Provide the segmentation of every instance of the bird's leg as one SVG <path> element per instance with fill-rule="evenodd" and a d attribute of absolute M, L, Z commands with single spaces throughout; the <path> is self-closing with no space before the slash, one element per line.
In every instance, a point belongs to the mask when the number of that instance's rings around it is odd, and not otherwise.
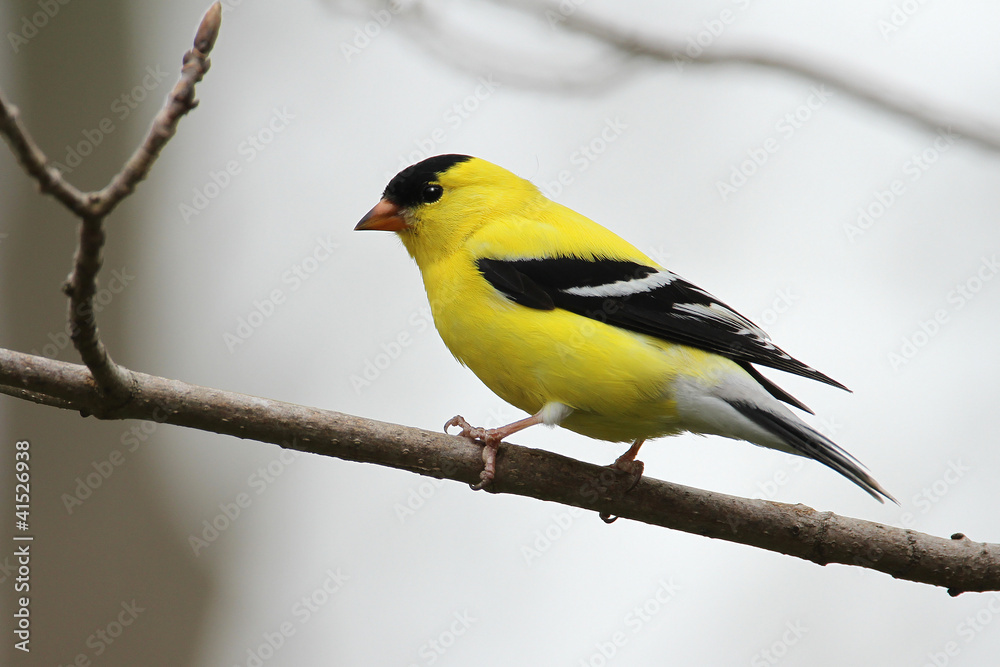
<path fill-rule="evenodd" d="M 635 477 L 635 481 L 632 486 L 640 480 L 644 470 L 644 465 L 642 461 L 635 460 L 641 446 L 644 442 L 644 437 L 636 440 L 626 452 L 619 456 L 611 467 L 633 475 Z"/>
<path fill-rule="evenodd" d="M 642 461 L 635 460 L 641 446 L 644 442 L 645 438 L 640 438 L 635 441 L 627 451 L 617 458 L 615 462 L 609 467 L 625 472 L 633 477 L 632 482 L 625 491 L 626 494 L 637 484 L 641 478 L 644 471 L 644 465 Z M 618 518 L 602 511 L 599 516 L 606 523 L 611 523 Z"/>
<path fill-rule="evenodd" d="M 444 430 L 447 434 L 449 427 L 457 426 L 461 428 L 460 436 L 467 437 L 482 441 L 484 445 L 482 455 L 484 463 L 484 469 L 480 474 L 481 481 L 477 484 L 470 486 L 475 490 L 482 489 L 494 479 L 496 470 L 496 455 L 500 442 L 505 438 L 528 427 L 538 424 L 543 423 L 541 412 L 537 414 L 501 427 L 490 429 L 485 429 L 481 427 L 473 427 L 460 415 L 454 417 L 445 424 Z"/>

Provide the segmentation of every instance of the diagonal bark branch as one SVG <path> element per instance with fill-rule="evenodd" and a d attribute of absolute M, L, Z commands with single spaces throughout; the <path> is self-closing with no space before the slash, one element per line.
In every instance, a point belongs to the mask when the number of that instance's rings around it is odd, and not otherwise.
<path fill-rule="evenodd" d="M 67 282 L 73 338 L 86 366 L 0 349 L 0 394 L 109 419 L 141 419 L 258 440 L 313 453 L 392 467 L 429 476 L 471 483 L 478 481 L 482 463 L 480 447 L 463 438 L 189 384 L 131 371 L 114 364 L 100 340 L 91 306 L 104 242 L 103 218 L 143 180 L 182 116 L 195 107 L 194 87 L 210 66 L 207 56 L 218 34 L 221 6 L 216 2 L 204 17 L 192 50 L 185 55 L 183 73 L 143 143 L 109 185 L 99 192 L 82 193 L 61 178 L 21 124 L 16 111 L 0 95 L 0 129 L 27 173 L 82 220 L 73 272 Z M 504 443 L 497 454 L 498 478 L 490 491 L 532 497 L 779 552 L 821 564 L 840 563 L 875 569 L 897 578 L 946 587 L 953 596 L 966 591 L 1000 590 L 1000 545 L 974 542 L 959 534 L 947 539 L 814 510 L 808 507 L 739 498 L 644 478 L 629 492 L 630 476 L 547 452 Z"/>
<path fill-rule="evenodd" d="M 52 195 L 76 215 L 81 216 L 87 213 L 86 195 L 66 181 L 59 170 L 48 164 L 48 159 L 31 137 L 27 129 L 20 120 L 20 111 L 7 101 L 0 90 L 0 132 L 4 137 L 24 170 L 37 181 L 41 192 Z"/>
<path fill-rule="evenodd" d="M 497 478 L 490 491 L 532 497 L 790 555 L 822 565 L 836 563 L 866 567 L 898 578 L 947 588 L 951 596 L 970 591 L 1000 590 L 1000 544 L 978 543 L 958 534 L 949 539 L 815 510 L 806 506 L 740 498 L 643 477 L 635 488 L 625 493 L 632 477 L 603 467 L 578 461 L 554 453 L 503 443 L 497 457 Z M 83 366 L 0 349 L 0 384 L 6 394 L 24 390 L 23 398 L 93 414 L 105 419 L 138 419 L 166 423 L 271 443 L 306 452 L 411 471 L 423 475 L 473 484 L 478 481 L 482 465 L 481 448 L 464 438 L 195 385 L 134 372 L 135 390 L 128 405 L 110 409 Z"/>

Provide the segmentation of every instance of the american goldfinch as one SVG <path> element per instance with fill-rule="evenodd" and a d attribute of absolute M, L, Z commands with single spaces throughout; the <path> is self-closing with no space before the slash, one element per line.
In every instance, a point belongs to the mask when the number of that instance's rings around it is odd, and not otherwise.
<path fill-rule="evenodd" d="M 623 239 L 589 219 L 545 197 L 532 183 L 484 160 L 464 155 L 439 155 L 405 168 L 389 182 L 379 201 L 354 229 L 395 231 L 422 274 L 436 327 L 449 350 L 499 396 L 532 416 L 496 429 L 474 428 L 458 415 L 444 426 L 460 426 L 462 435 L 483 441 L 485 466 L 478 488 L 494 479 L 496 449 L 503 438 L 535 424 L 558 425 L 593 438 L 633 444 L 613 465 L 640 478 L 644 467 L 635 458 L 645 439 L 687 432 L 718 435 L 814 459 L 845 476 L 878 500 L 893 499 L 851 455 L 792 413 L 782 402 L 811 413 L 807 407 L 763 376 L 754 364 L 770 367 L 847 389 L 838 382 L 795 359 L 773 344 L 763 330 L 706 292 L 665 269 Z"/>

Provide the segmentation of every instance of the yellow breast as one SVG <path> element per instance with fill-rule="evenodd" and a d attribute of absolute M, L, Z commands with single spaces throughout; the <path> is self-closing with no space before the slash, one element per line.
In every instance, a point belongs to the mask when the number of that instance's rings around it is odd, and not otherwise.
<path fill-rule="evenodd" d="M 532 415 L 548 402 L 557 401 L 575 410 L 561 425 L 582 434 L 616 442 L 676 433 L 681 430 L 671 387 L 679 374 L 687 375 L 692 368 L 711 370 L 714 360 L 728 361 L 714 355 L 625 330 L 560 309 L 549 311 L 532 309 L 509 301 L 481 277 L 471 256 L 461 253 L 424 270 L 425 284 L 438 331 L 451 352 L 501 398 Z"/>

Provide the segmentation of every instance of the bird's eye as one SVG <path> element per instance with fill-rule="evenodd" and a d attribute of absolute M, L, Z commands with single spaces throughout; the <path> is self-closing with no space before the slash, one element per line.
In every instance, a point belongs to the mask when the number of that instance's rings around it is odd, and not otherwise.
<path fill-rule="evenodd" d="M 440 199 L 443 193 L 443 188 L 437 184 L 426 184 L 421 192 L 421 199 L 423 203 L 433 203 Z"/>

